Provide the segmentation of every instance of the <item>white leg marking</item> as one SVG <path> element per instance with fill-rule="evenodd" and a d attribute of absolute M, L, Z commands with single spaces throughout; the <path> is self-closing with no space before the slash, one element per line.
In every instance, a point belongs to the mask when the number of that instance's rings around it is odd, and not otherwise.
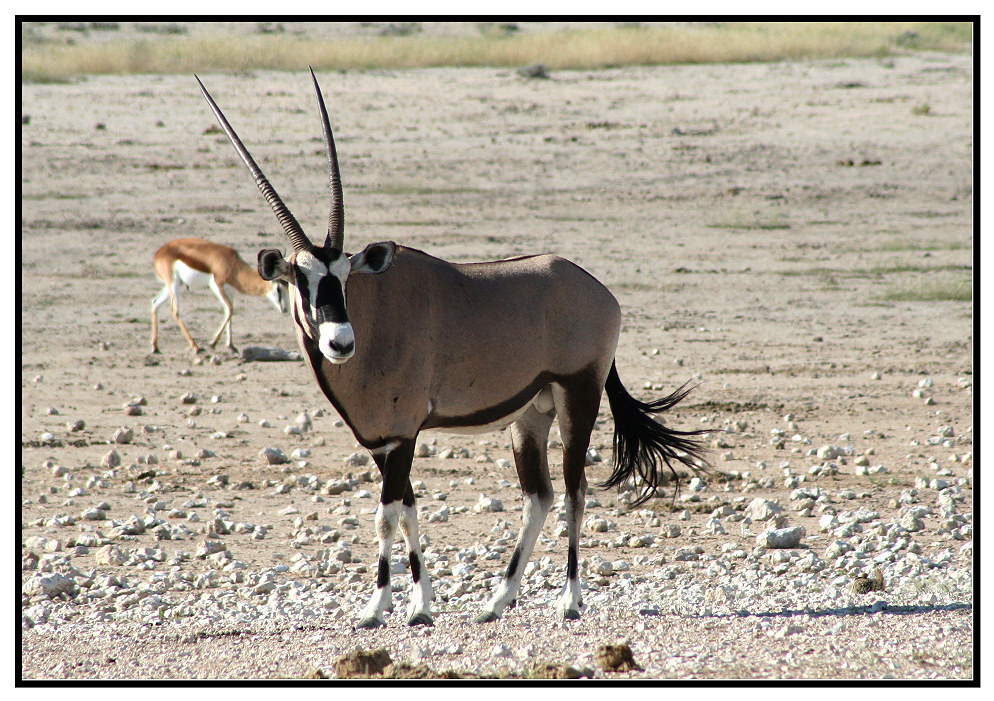
<path fill-rule="evenodd" d="M 435 597 L 420 545 L 416 506 L 403 506 L 400 518 L 400 525 L 411 560 L 413 585 L 411 598 L 407 612 L 407 622 L 411 625 L 432 623 L 432 615 L 429 607 Z"/>
<path fill-rule="evenodd" d="M 579 613 L 580 603 L 582 599 L 580 583 L 579 578 L 575 579 L 567 579 L 564 589 L 557 606 L 557 611 L 560 617 L 566 619 L 572 619 L 579 618 Z"/>
<path fill-rule="evenodd" d="M 231 334 L 231 321 L 233 310 L 223 291 L 223 287 L 218 285 L 213 277 L 209 277 L 208 286 L 222 305 L 225 311 L 223 321 L 217 332 L 213 338 L 211 345 L 215 345 L 223 332 L 227 330 L 226 342 L 229 349 L 232 345 Z"/>
<path fill-rule="evenodd" d="M 505 575 L 477 620 L 483 622 L 499 618 L 504 610 L 516 597 L 525 567 L 529 560 L 535 544 L 540 533 L 552 504 L 551 498 L 544 502 L 536 495 L 528 495 L 523 508 L 523 523 L 511 558 L 516 556 L 515 571 L 509 576 Z"/>
<path fill-rule="evenodd" d="M 168 301 L 170 296 L 169 289 L 169 285 L 165 285 L 162 289 L 152 300 L 151 304 L 153 313 L 163 304 Z"/>
<path fill-rule="evenodd" d="M 383 613 L 392 607 L 392 591 L 390 581 L 390 551 L 403 507 L 399 500 L 386 505 L 380 502 L 375 518 L 375 525 L 378 538 L 377 585 L 373 595 L 360 615 L 360 627 L 375 627 L 385 625 Z"/>
<path fill-rule="evenodd" d="M 586 479 L 582 478 L 580 487 L 574 495 L 567 493 L 565 501 L 568 534 L 567 579 L 557 609 L 561 617 L 567 619 L 576 619 L 580 617 L 580 608 L 582 597 L 578 573 L 570 574 L 569 569 L 570 552 L 578 560 L 579 536 L 580 525 L 585 504 Z"/>

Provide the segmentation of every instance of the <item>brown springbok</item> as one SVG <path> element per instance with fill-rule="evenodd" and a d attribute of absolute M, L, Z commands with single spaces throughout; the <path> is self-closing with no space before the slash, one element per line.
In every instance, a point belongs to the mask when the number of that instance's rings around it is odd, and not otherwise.
<path fill-rule="evenodd" d="M 257 271 L 244 262 L 235 249 L 198 238 L 184 238 L 169 241 L 156 251 L 153 257 L 153 266 L 158 277 L 164 284 L 163 288 L 151 301 L 151 344 L 153 353 L 159 353 L 157 309 L 170 299 L 172 316 L 195 353 L 201 351 L 179 315 L 179 293 L 182 285 L 189 289 L 195 287 L 207 287 L 214 293 L 225 309 L 225 318 L 210 344 L 213 348 L 223 332 L 227 330 L 226 345 L 233 352 L 237 352 L 232 342 L 231 325 L 233 306 L 224 289 L 227 284 L 245 295 L 266 296 L 281 313 L 288 312 L 287 286 L 285 282 L 264 280 Z"/>
<path fill-rule="evenodd" d="M 554 499 L 547 456 L 547 437 L 554 418 L 558 416 L 562 441 L 568 539 L 566 582 L 556 610 L 563 618 L 579 618 L 582 604 L 578 565 L 578 541 L 585 500 L 585 460 L 602 393 L 605 389 L 615 421 L 613 472 L 602 487 L 632 481 L 641 491 L 638 503 L 649 498 L 666 479 L 663 463 L 676 475 L 672 462 L 680 462 L 696 473 L 706 468 L 698 431 L 679 431 L 665 427 L 652 417 L 678 403 L 690 390 L 682 387 L 664 399 L 646 403 L 633 398 L 624 388 L 613 362 L 621 324 L 618 302 L 604 286 L 577 265 L 553 255 L 537 255 L 484 263 L 454 264 L 391 242 L 373 243 L 355 255 L 344 252 L 342 191 L 337 154 L 321 91 L 312 72 L 329 164 L 331 203 L 328 232 L 323 245 L 312 244 L 197 77 L 212 111 L 283 227 L 294 251 L 286 258 L 274 248 L 259 252 L 258 267 L 261 278 L 288 282 L 298 342 L 318 384 L 358 440 L 372 455 L 383 477 L 375 523 L 379 546 L 375 593 L 360 615 L 359 627 L 385 626 L 384 613 L 391 609 L 390 550 L 398 530 L 406 542 L 414 586 L 407 614 L 408 625 L 432 624 L 430 604 L 434 597 L 419 542 L 415 497 L 410 480 L 416 438 L 422 430 L 477 433 L 509 426 L 518 479 L 525 498 L 522 526 L 504 577 L 476 621 L 495 621 L 515 599 L 521 577 Z"/>

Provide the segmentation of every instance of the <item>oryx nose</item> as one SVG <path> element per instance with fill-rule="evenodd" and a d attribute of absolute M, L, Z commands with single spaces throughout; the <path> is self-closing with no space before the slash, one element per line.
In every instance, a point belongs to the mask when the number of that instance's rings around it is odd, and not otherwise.
<path fill-rule="evenodd" d="M 353 355 L 355 347 L 355 339 L 351 324 L 326 323 L 319 326 L 319 347 L 323 355 L 334 363 L 342 363 Z"/>
<path fill-rule="evenodd" d="M 340 342 L 333 339 L 329 344 L 332 351 L 339 355 L 351 355 L 355 347 L 354 341 L 350 341 Z"/>

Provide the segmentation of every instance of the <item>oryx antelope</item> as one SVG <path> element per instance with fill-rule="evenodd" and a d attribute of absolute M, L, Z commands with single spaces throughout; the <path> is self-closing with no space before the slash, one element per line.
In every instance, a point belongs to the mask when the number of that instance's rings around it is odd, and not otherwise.
<path fill-rule="evenodd" d="M 224 289 L 226 284 L 244 294 L 267 297 L 281 313 L 288 312 L 288 290 L 284 280 L 264 280 L 256 270 L 243 261 L 235 249 L 198 238 L 185 238 L 168 241 L 153 254 L 153 266 L 158 277 L 164 284 L 163 288 L 151 301 L 151 344 L 153 353 L 158 353 L 158 326 L 157 309 L 169 299 L 173 318 L 195 353 L 201 351 L 179 315 L 179 295 L 181 287 L 208 287 L 225 308 L 224 320 L 210 343 L 213 348 L 223 332 L 227 330 L 226 345 L 231 351 L 236 352 L 232 342 L 231 325 L 233 306 Z"/>
<path fill-rule="evenodd" d="M 518 479 L 525 498 L 523 522 L 504 577 L 476 621 L 494 621 L 515 599 L 521 577 L 554 499 L 547 456 L 547 437 L 554 418 L 558 416 L 562 440 L 568 543 L 565 586 L 557 606 L 561 617 L 579 618 L 582 601 L 578 569 L 578 540 L 585 500 L 585 457 L 604 388 L 615 420 L 614 471 L 603 486 L 618 485 L 630 479 L 640 484 L 644 502 L 664 479 L 661 463 L 681 462 L 695 472 L 705 466 L 697 432 L 668 429 L 651 418 L 681 401 L 690 390 L 681 388 L 664 399 L 644 404 L 627 393 L 613 364 L 620 327 L 620 306 L 609 291 L 581 267 L 554 255 L 536 255 L 483 263 L 453 264 L 392 242 L 373 243 L 357 254 L 344 253 L 342 188 L 335 145 L 321 91 L 312 73 L 329 165 L 331 204 L 327 237 L 322 245 L 312 244 L 197 77 L 211 109 L 281 223 L 294 251 L 286 258 L 274 248 L 259 252 L 258 269 L 262 278 L 288 282 L 298 341 L 321 389 L 363 446 L 370 451 L 383 478 L 375 522 L 379 545 L 375 593 L 360 616 L 359 627 L 385 626 L 384 613 L 392 607 L 390 553 L 398 528 L 409 553 L 414 588 L 407 613 L 407 624 L 431 624 L 433 592 L 419 543 L 417 513 L 410 478 L 416 438 L 423 430 L 478 433 L 509 426 Z"/>

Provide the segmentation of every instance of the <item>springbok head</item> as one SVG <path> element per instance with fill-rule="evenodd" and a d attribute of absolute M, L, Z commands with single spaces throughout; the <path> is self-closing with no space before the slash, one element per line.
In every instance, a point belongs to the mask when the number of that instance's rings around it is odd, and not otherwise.
<path fill-rule="evenodd" d="M 390 241 L 371 244 L 358 254 L 350 255 L 344 251 L 344 222 L 342 189 L 336 148 L 321 90 L 312 69 L 312 79 L 316 93 L 329 166 L 329 180 L 332 193 L 327 235 L 323 245 L 317 247 L 310 240 L 240 140 L 198 77 L 197 81 L 217 120 L 254 178 L 258 187 L 279 221 L 294 250 L 286 259 L 278 249 L 265 249 L 258 253 L 258 271 L 262 278 L 272 281 L 285 281 L 291 289 L 295 321 L 304 333 L 316 341 L 321 352 L 331 363 L 345 363 L 355 353 L 355 338 L 346 307 L 346 280 L 351 273 L 381 273 L 391 266 L 397 245 Z"/>

